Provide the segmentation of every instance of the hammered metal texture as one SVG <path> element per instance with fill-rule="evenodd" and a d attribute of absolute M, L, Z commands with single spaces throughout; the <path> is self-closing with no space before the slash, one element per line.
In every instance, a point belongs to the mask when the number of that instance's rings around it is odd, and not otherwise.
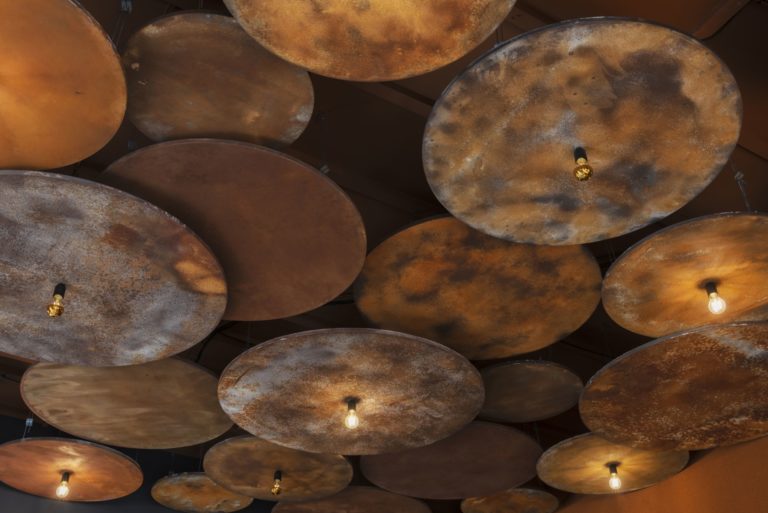
<path fill-rule="evenodd" d="M 70 490 L 67 501 L 95 502 L 111 500 L 126 496 L 136 491 L 142 484 L 143 476 L 139 465 L 127 456 L 108 447 L 73 439 L 53 438 L 28 438 L 9 442 L 0 446 L 0 480 L 9 486 L 30 494 L 51 499 L 56 499 L 55 491 L 60 483 L 63 472 L 70 472 L 69 482 Z"/>
<path fill-rule="evenodd" d="M 152 488 L 151 493 L 154 500 L 165 507 L 179 511 L 190 513 L 228 513 L 238 511 L 247 507 L 252 503 L 253 499 L 227 490 L 218 485 L 203 473 L 183 473 L 167 476 L 157 481 Z"/>
<path fill-rule="evenodd" d="M 224 317 L 233 320 L 268 320 L 297 315 L 321 306 L 341 293 L 352 283 L 364 263 L 366 248 L 365 229 L 359 213 L 347 195 L 332 181 L 309 165 L 272 150 L 247 143 L 206 139 L 195 139 L 157 144 L 127 155 L 110 166 L 103 177 L 107 183 L 137 195 L 167 210 L 187 223 L 207 241 L 221 260 L 229 284 L 229 302 Z"/>
<path fill-rule="evenodd" d="M 312 0 L 224 0 L 225 5 L 249 34 L 276 55 L 320 75 L 346 80 L 365 81 L 388 81 L 423 74 L 453 62 L 469 52 L 490 36 L 512 9 L 516 0 Z"/>
<path fill-rule="evenodd" d="M 741 100 L 735 80 L 723 63 L 707 48 L 689 36 L 653 24 L 618 18 L 589 18 L 555 24 L 523 34 L 499 46 L 471 66 L 447 88 L 433 110 L 425 132 L 423 151 L 425 174 L 437 198 L 453 215 L 479 230 L 499 238 L 537 244 L 566 245 L 598 241 L 628 233 L 667 216 L 691 200 L 713 180 L 728 159 L 738 139 L 741 122 Z M 573 174 L 576 148 L 584 149 L 595 174 L 587 181 L 578 181 Z"/>
<path fill-rule="evenodd" d="M 648 336 L 658 337 L 709 324 L 720 324 L 738 321 L 768 321 L 768 215 L 752 213 L 728 213 L 702 217 L 686 221 L 656 232 L 638 243 L 624 253 L 607 272 L 602 292 L 605 309 L 614 321 L 628 330 Z M 715 315 L 708 310 L 707 281 L 716 284 L 717 293 L 728 302 L 725 312 Z"/>
<path fill-rule="evenodd" d="M 461 506 L 462 513 L 553 513 L 559 508 L 559 501 L 554 495 L 540 490 L 532 489 L 518 488 L 483 497 L 468 498 L 462 501 Z"/>
<path fill-rule="evenodd" d="M 219 399 L 224 410 L 240 427 L 257 436 L 288 447 L 327 454 L 373 454 L 423 446 L 456 432 L 472 420 L 480 409 L 484 394 L 480 374 L 466 359 L 442 345 L 410 335 L 389 331 L 359 328 L 340 328 L 302 332 L 271 340 L 247 351 L 231 362 L 222 374 L 219 385 Z M 349 399 L 356 399 L 360 425 L 352 430 L 345 427 Z"/>
<path fill-rule="evenodd" d="M 371 487 L 361 486 L 352 486 L 338 494 L 324 499 L 299 503 L 279 503 L 273 508 L 272 513 L 419 513 L 430 513 L 430 509 L 422 502 L 412 498 L 400 496 Z"/>
<path fill-rule="evenodd" d="M 40 361 L 99 366 L 136 364 L 168 357 L 196 344 L 216 327 L 226 306 L 226 287 L 222 271 L 213 254 L 198 237 L 176 219 L 150 204 L 112 188 L 68 176 L 28 171 L 0 171 L 0 289 L 4 290 L 0 297 L 0 351 L 19 357 Z M 66 284 L 62 317 L 49 318 L 45 310 L 58 283 Z"/>
<path fill-rule="evenodd" d="M 446 217 L 421 222 L 390 237 L 369 254 L 356 285 L 356 304 L 364 315 L 381 327 L 415 334 L 444 344 L 473 360 L 500 358 L 533 351 L 545 347 L 570 334 L 588 319 L 600 300 L 600 268 L 591 253 L 582 246 L 551 247 L 512 243 L 491 237 L 470 228 L 454 218 Z"/>
<path fill-rule="evenodd" d="M 768 434 L 768 323 L 740 323 L 706 327 L 669 336 L 646 344 L 617 358 L 596 374 L 586 386 L 579 405 L 582 419 L 591 430 L 615 442 L 652 450 L 669 450 L 676 449 L 697 450 L 738 443 Z"/>
<path fill-rule="evenodd" d="M 84 159 L 101 149 L 113 136 L 122 122 L 126 107 L 126 84 L 119 57 L 104 30 L 77 2 L 69 0 L 0 1 L 0 47 L 3 53 L 2 78 L 0 86 L 0 169 L 48 169 L 66 166 Z"/>
<path fill-rule="evenodd" d="M 538 443 L 522 432 L 506 426 L 483 422 L 473 422 L 456 434 L 427 446 L 400 452 L 362 457 L 361 469 L 366 478 L 376 485 L 392 492 L 417 497 L 432 499 L 460 499 L 488 495 L 521 485 L 535 476 L 535 465 L 542 451 Z"/>
<path fill-rule="evenodd" d="M 314 102 L 313 87 L 307 72 L 274 56 L 255 42 L 231 17 L 205 13 L 185 12 L 164 17 L 146 26 L 131 36 L 127 43 L 123 58 L 128 88 L 128 119 L 147 136 L 155 141 L 196 137 L 209 137 L 240 140 L 272 146 L 288 145 L 300 136 L 311 118 Z"/>

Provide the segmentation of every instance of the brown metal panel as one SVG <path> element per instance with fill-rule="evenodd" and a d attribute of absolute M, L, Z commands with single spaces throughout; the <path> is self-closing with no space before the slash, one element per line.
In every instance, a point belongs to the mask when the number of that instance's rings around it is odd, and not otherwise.
<path fill-rule="evenodd" d="M 415 499 L 400 496 L 371 487 L 361 486 L 352 486 L 336 495 L 323 499 L 299 503 L 279 503 L 272 509 L 273 513 L 393 513 L 429 513 L 430 509 L 423 503 Z"/>
<path fill-rule="evenodd" d="M 153 499 L 165 507 L 179 511 L 190 513 L 230 513 L 246 508 L 252 503 L 253 499 L 227 490 L 218 485 L 203 473 L 182 473 L 168 476 L 160 479 L 153 486 L 151 492 Z"/>
<path fill-rule="evenodd" d="M 462 501 L 461 506 L 462 513 L 553 513 L 559 508 L 559 501 L 554 495 L 540 490 L 532 489 L 518 488 L 483 497 L 469 498 Z"/>

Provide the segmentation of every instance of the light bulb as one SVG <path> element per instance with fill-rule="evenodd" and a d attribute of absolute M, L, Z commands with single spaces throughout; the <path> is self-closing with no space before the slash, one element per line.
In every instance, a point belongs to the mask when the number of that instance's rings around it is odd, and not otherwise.
<path fill-rule="evenodd" d="M 280 494 L 282 490 L 281 483 L 282 474 L 280 470 L 277 470 L 274 474 L 274 481 L 271 490 L 272 495 L 276 496 Z"/>
<path fill-rule="evenodd" d="M 711 313 L 716 314 L 722 314 L 726 309 L 726 303 L 724 299 L 718 295 L 719 294 L 715 291 L 709 293 L 708 308 Z"/>
<path fill-rule="evenodd" d="M 610 476 L 608 481 L 609 488 L 613 490 L 618 490 L 621 488 L 622 484 L 621 480 L 618 475 L 617 470 L 617 464 L 609 464 Z"/>
<path fill-rule="evenodd" d="M 348 411 L 344 421 L 345 425 L 348 429 L 356 429 L 359 425 L 359 418 L 356 411 L 356 400 L 349 400 L 347 404 L 348 404 Z"/>
<path fill-rule="evenodd" d="M 66 498 L 69 495 L 70 489 L 68 482 L 69 478 L 69 472 L 63 472 L 62 475 L 61 481 L 55 492 L 57 498 L 62 499 Z"/>

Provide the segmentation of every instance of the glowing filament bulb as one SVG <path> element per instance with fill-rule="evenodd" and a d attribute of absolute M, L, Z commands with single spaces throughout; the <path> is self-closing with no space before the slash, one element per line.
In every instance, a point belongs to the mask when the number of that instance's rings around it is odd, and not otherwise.
<path fill-rule="evenodd" d="M 349 429 L 356 429 L 359 425 L 359 418 L 356 411 L 356 400 L 352 399 L 347 401 L 348 409 L 347 414 L 345 420 L 345 426 Z"/>
<path fill-rule="evenodd" d="M 711 282 L 706 284 L 706 288 L 708 296 L 708 307 L 709 311 L 713 314 L 722 314 L 726 309 L 726 303 L 724 299 L 720 297 L 717 291 L 715 284 Z"/>
<path fill-rule="evenodd" d="M 617 464 L 609 464 L 610 477 L 608 482 L 610 489 L 614 490 L 618 490 L 621 488 L 622 484 L 621 480 L 618 475 L 617 470 Z"/>
<path fill-rule="evenodd" d="M 68 482 L 69 480 L 69 472 L 63 472 L 62 475 L 61 481 L 55 492 L 57 498 L 62 499 L 66 498 L 69 495 L 70 489 Z"/>
<path fill-rule="evenodd" d="M 274 481 L 271 490 L 272 495 L 276 496 L 280 494 L 282 490 L 281 482 L 282 478 L 282 474 L 280 470 L 276 470 L 274 474 Z"/>

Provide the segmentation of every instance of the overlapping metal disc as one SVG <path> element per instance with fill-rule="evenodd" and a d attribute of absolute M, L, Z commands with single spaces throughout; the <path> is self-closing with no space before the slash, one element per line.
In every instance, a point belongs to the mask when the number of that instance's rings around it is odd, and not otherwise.
<path fill-rule="evenodd" d="M 723 63 L 706 47 L 687 35 L 653 24 L 621 18 L 589 18 L 553 24 L 519 36 L 492 50 L 453 81 L 436 104 L 426 128 L 423 151 L 425 174 L 437 198 L 453 215 L 475 228 L 496 237 L 521 242 L 555 245 L 579 244 L 612 238 L 647 225 L 679 209 L 706 187 L 724 166 L 738 139 L 741 122 L 741 100 L 735 80 Z M 582 149 L 594 174 L 587 181 L 578 181 L 573 172 Z"/>
<path fill-rule="evenodd" d="M 554 495 L 537 489 L 515 488 L 484 497 L 476 497 L 463 500 L 461 506 L 462 513 L 553 513 L 559 508 L 559 501 Z"/>
<path fill-rule="evenodd" d="M 231 17 L 199 12 L 185 12 L 160 18 L 133 34 L 127 43 L 123 57 L 128 87 L 128 119 L 151 139 L 157 141 L 195 137 L 213 137 L 246 141 L 270 146 L 290 144 L 299 137 L 310 120 L 314 102 L 312 85 L 307 72 L 276 57 L 258 44 Z"/>
<path fill-rule="evenodd" d="M 610 363 L 595 375 L 586 386 L 579 405 L 582 419 L 591 430 L 615 442 L 653 450 L 697 450 L 742 442 L 768 434 L 768 323 L 737 323 L 704 327 L 655 340 L 623 355 Z"/>
<path fill-rule="evenodd" d="M 152 488 L 151 493 L 154 500 L 165 507 L 179 511 L 190 513 L 229 513 L 244 509 L 252 503 L 252 498 L 232 492 L 220 486 L 213 481 L 205 473 L 183 473 L 166 476 L 157 481 Z"/>
<path fill-rule="evenodd" d="M 475 417 L 483 401 L 483 386 L 479 373 L 465 358 L 442 345 L 414 336 L 390 331 L 358 328 L 339 328 L 302 332 L 271 340 L 249 350 L 232 361 L 222 374 L 219 385 L 219 398 L 224 411 L 242 428 L 259 437 L 285 446 L 312 452 L 335 454 L 374 454 L 424 446 L 458 431 Z M 358 428 L 350 429 L 345 426 L 350 401 L 354 401 L 359 422 Z"/>
<path fill-rule="evenodd" d="M 551 344 L 571 333 L 587 320 L 598 303 L 601 275 L 596 261 L 586 248 L 580 246 L 550 247 L 511 243 L 485 235 L 450 217 L 427 220 L 407 228 L 385 241 L 369 254 L 356 285 L 356 304 L 365 315 L 379 326 L 415 334 L 443 343 L 471 359 L 494 359 L 533 351 Z"/>
<path fill-rule="evenodd" d="M 219 322 L 226 305 L 226 286 L 220 266 L 206 245 L 192 232 L 176 219 L 145 201 L 103 185 L 67 176 L 29 171 L 0 171 L 0 287 L 4 292 L 0 296 L 0 351 L 28 359 L 72 364 L 105 366 L 136 364 L 168 357 L 194 345 L 207 335 Z M 59 283 L 66 285 L 61 317 L 50 318 L 46 310 Z"/>
<path fill-rule="evenodd" d="M 371 487 L 363 486 L 351 486 L 338 494 L 322 499 L 297 503 L 291 503 L 281 502 L 272 509 L 273 513 L 392 513 L 430 513 L 430 509 L 421 501 L 411 498 L 401 496 Z"/>

